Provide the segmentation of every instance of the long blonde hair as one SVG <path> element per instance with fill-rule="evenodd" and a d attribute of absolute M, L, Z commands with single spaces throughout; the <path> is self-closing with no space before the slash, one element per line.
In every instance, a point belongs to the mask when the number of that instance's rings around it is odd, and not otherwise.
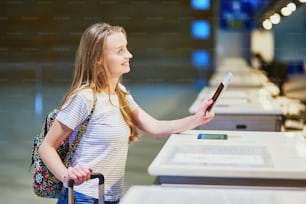
<path fill-rule="evenodd" d="M 66 102 L 69 97 L 73 96 L 81 90 L 88 88 L 92 89 L 94 94 L 96 94 L 106 89 L 110 95 L 110 75 L 105 63 L 96 63 L 102 58 L 102 62 L 104 62 L 103 52 L 104 46 L 106 40 L 109 35 L 115 32 L 121 32 L 127 37 L 126 32 L 123 27 L 119 26 L 112 26 L 106 23 L 97 23 L 87 28 L 84 32 L 81 38 L 79 46 L 76 53 L 74 74 L 71 86 L 67 93 L 65 95 L 62 101 L 62 105 Z M 129 143 L 139 139 L 137 129 L 133 120 L 132 111 L 126 98 L 129 93 L 122 90 L 119 86 L 119 81 L 116 86 L 115 91 L 118 97 L 119 101 L 120 110 L 123 117 L 126 122 L 130 128 L 130 132 Z"/>

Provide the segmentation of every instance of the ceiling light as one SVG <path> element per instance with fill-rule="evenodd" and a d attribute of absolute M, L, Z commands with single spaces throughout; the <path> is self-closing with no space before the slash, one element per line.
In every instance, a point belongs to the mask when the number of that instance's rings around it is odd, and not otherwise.
<path fill-rule="evenodd" d="M 281 14 L 284 16 L 288 16 L 293 12 L 287 7 L 285 7 L 281 9 Z"/>
<path fill-rule="evenodd" d="M 264 28 L 264 29 L 269 30 L 272 28 L 272 22 L 271 24 L 270 20 L 266 19 L 267 20 L 264 20 L 262 24 Z"/>
<path fill-rule="evenodd" d="M 287 7 L 288 8 L 292 11 L 295 11 L 296 10 L 296 6 L 295 3 L 292 2 L 288 4 Z"/>
<path fill-rule="evenodd" d="M 279 14 L 277 13 L 273 14 L 270 18 L 270 21 L 274 24 L 278 24 L 279 23 L 281 18 Z"/>

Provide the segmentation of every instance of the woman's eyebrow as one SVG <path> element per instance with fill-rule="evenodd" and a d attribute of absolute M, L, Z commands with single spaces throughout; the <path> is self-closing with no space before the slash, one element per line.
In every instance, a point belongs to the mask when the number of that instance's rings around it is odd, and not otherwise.
<path fill-rule="evenodd" d="M 122 48 L 127 47 L 127 44 L 123 45 L 121 45 L 117 47 L 115 47 L 115 49 L 119 49 Z"/>

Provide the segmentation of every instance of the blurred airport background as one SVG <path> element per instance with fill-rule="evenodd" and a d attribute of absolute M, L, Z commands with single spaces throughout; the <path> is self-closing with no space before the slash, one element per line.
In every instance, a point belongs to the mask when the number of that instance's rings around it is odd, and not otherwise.
<path fill-rule="evenodd" d="M 305 68 L 306 52 L 306 8 L 304 0 L 208 0 L 204 1 L 188 0 L 175 1 L 171 0 L 131 0 L 127 1 L 115 0 L 95 0 L 91 1 L 77 0 L 58 1 L 48 0 L 2 0 L 0 4 L 0 91 L 0 130 L 0 196 L 2 202 L 14 204 L 21 203 L 55 203 L 55 200 L 46 200 L 38 198 L 32 193 L 30 165 L 32 143 L 35 134 L 39 132 L 45 114 L 52 108 L 57 107 L 71 80 L 74 62 L 74 55 L 83 31 L 90 25 L 97 22 L 105 22 L 123 26 L 128 34 L 128 46 L 133 55 L 131 62 L 131 72 L 125 76 L 123 82 L 131 92 L 136 100 L 147 112 L 160 119 L 172 119 L 190 114 L 189 109 L 201 90 L 211 85 L 211 80 L 228 59 L 235 59 L 232 64 L 227 64 L 227 70 L 234 71 L 240 69 L 238 61 L 243 61 L 249 70 L 258 70 L 266 76 L 276 90 L 273 96 L 282 104 L 284 121 L 281 131 L 305 131 L 306 79 Z M 147 168 L 164 143 L 166 139 L 156 141 L 144 134 L 141 141 L 131 145 L 128 158 L 126 178 L 126 189 L 132 185 L 153 183 L 154 178 L 148 175 Z M 295 114 L 296 109 L 303 111 L 299 115 Z"/>

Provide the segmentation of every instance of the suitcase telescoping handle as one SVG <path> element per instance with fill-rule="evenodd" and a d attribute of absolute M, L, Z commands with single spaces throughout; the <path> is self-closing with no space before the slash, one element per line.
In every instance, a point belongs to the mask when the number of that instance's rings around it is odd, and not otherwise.
<path fill-rule="evenodd" d="M 99 204 L 104 204 L 104 178 L 103 174 L 99 173 L 92 173 L 90 179 L 94 179 L 98 178 L 99 180 L 98 193 L 99 191 Z M 68 198 L 69 204 L 74 204 L 74 193 L 73 188 L 74 184 L 74 180 L 70 179 L 72 180 L 69 180 L 68 185 L 69 189 L 68 190 Z"/>

